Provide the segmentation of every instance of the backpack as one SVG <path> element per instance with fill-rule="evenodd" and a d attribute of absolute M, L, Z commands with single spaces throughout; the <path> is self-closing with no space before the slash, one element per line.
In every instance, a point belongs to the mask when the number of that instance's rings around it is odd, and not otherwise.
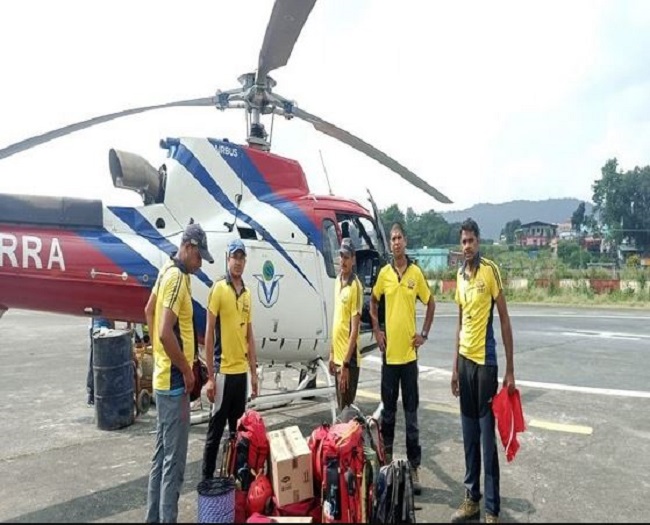
<path fill-rule="evenodd" d="M 371 522 L 376 524 L 399 523 L 416 523 L 413 487 L 408 461 L 399 458 L 388 465 L 381 467 L 377 481 Z"/>
<path fill-rule="evenodd" d="M 264 468 L 269 455 L 270 447 L 264 422 L 260 414 L 254 410 L 247 410 L 242 417 L 238 420 L 235 442 L 234 465 L 234 473 L 237 479 L 241 480 L 242 490 L 247 491 L 256 474 L 260 473 Z"/>
<path fill-rule="evenodd" d="M 337 420 L 341 422 L 346 422 L 354 420 L 360 423 L 363 429 L 364 452 L 365 460 L 363 470 L 361 493 L 361 514 L 364 521 L 369 521 L 369 517 L 372 511 L 376 485 L 380 470 L 385 463 L 385 451 L 378 421 L 374 416 L 365 416 L 359 407 L 353 404 L 344 408 Z"/>
<path fill-rule="evenodd" d="M 322 442 L 321 453 L 323 516 L 323 523 L 357 523 L 367 521 L 362 511 L 364 506 L 363 482 L 365 461 L 363 437 L 363 429 L 358 421 L 354 420 L 347 423 L 339 423 L 332 426 Z"/>
<path fill-rule="evenodd" d="M 307 441 L 308 446 L 311 452 L 312 460 L 312 475 L 314 492 L 314 496 L 320 500 L 322 493 L 323 472 L 322 471 L 322 445 L 324 438 L 328 435 L 330 428 L 330 424 L 324 423 L 314 429 Z"/>

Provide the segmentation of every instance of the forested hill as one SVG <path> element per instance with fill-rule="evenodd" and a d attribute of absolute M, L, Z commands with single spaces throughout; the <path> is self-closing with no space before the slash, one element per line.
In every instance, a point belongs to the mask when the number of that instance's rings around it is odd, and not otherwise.
<path fill-rule="evenodd" d="M 488 239 L 498 240 L 501 232 L 507 222 L 518 219 L 523 223 L 539 221 L 554 223 L 570 222 L 573 213 L 582 201 L 574 198 L 563 198 L 538 201 L 518 200 L 497 204 L 483 203 L 477 204 L 467 209 L 458 211 L 443 212 L 439 214 L 449 223 L 461 222 L 469 216 L 478 222 L 481 230 L 481 237 Z M 592 214 L 592 203 L 586 202 L 586 214 Z"/>

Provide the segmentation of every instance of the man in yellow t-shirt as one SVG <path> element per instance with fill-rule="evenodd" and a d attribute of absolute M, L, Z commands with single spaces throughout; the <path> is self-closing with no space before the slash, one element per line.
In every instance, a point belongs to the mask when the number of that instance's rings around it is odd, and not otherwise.
<path fill-rule="evenodd" d="M 206 387 L 206 394 L 213 407 L 206 438 L 202 467 L 202 479 L 209 479 L 214 477 L 219 445 L 227 422 L 231 433 L 235 432 L 237 421 L 245 412 L 247 397 L 247 380 L 249 370 L 251 375 L 252 397 L 258 394 L 257 364 L 252 325 L 252 307 L 250 290 L 245 286 L 242 276 L 246 265 L 246 248 L 241 239 L 233 239 L 227 247 L 227 263 L 228 271 L 225 277 L 216 281 L 211 288 L 209 296 L 205 338 L 206 360 L 208 371 L 208 381 Z"/>
<path fill-rule="evenodd" d="M 335 299 L 331 349 L 329 362 L 330 372 L 335 376 L 338 405 L 340 410 L 354 403 L 358 384 L 361 361 L 359 342 L 359 336 L 360 318 L 363 305 L 363 288 L 357 276 L 353 270 L 356 262 L 355 249 L 351 239 L 344 238 L 339 249 L 340 261 L 340 274 L 335 281 Z"/>
<path fill-rule="evenodd" d="M 179 250 L 161 270 L 145 308 L 145 312 L 153 347 L 154 365 L 153 386 L 156 396 L 157 423 L 156 444 L 149 479 L 146 522 L 177 522 L 178 501 L 184 477 L 190 424 L 190 407 L 189 394 L 194 384 L 192 365 L 196 349 L 190 281 L 190 275 L 200 269 L 203 259 L 213 264 L 213 259 L 208 250 L 206 234 L 199 224 L 189 224 L 183 233 Z"/>
<path fill-rule="evenodd" d="M 515 388 L 512 330 L 499 270 L 494 262 L 481 256 L 479 250 L 480 231 L 477 222 L 468 218 L 461 226 L 460 232 L 464 263 L 457 275 L 457 285 L 455 299 L 459 307 L 456 343 L 452 369 L 451 390 L 453 395 L 460 398 L 461 420 L 466 471 L 464 480 L 465 492 L 464 499 L 458 510 L 452 515 L 451 522 L 464 522 L 478 517 L 480 512 L 480 498 L 481 449 L 483 453 L 486 523 L 498 522 L 500 510 L 500 475 L 495 433 L 495 419 L 490 405 L 498 387 L 498 368 L 493 323 L 494 305 L 498 310 L 506 358 L 506 368 L 502 385 L 512 393 Z"/>
<path fill-rule="evenodd" d="M 405 253 L 407 240 L 402 224 L 397 223 L 392 226 L 390 234 L 390 243 L 394 263 L 385 265 L 380 271 L 373 289 L 371 300 L 371 316 L 375 337 L 383 356 L 381 387 L 381 399 L 383 404 L 382 419 L 382 433 L 387 459 L 392 460 L 396 411 L 400 385 L 405 415 L 407 456 L 410 465 L 414 491 L 418 496 L 421 492 L 418 470 L 421 462 L 421 449 L 419 439 L 418 414 L 419 398 L 418 373 L 418 351 L 427 339 L 433 319 L 435 308 L 434 299 L 422 270 L 409 259 Z M 427 306 L 424 323 L 419 333 L 416 328 L 416 302 L 417 298 Z M 380 328 L 378 318 L 378 304 L 382 294 L 385 298 L 386 314 L 386 334 Z"/>

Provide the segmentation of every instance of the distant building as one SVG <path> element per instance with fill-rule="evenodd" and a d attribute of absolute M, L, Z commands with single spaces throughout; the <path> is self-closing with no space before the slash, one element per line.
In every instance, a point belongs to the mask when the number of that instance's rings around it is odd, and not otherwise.
<path fill-rule="evenodd" d="M 419 249 L 407 250 L 407 254 L 410 258 L 414 259 L 423 271 L 435 271 L 444 270 L 449 267 L 449 250 L 444 248 L 421 248 Z"/>
<path fill-rule="evenodd" d="M 515 231 L 516 244 L 523 247 L 547 246 L 551 245 L 553 240 L 557 238 L 557 225 L 538 221 L 528 223 L 526 224 L 522 224 L 520 228 Z"/>

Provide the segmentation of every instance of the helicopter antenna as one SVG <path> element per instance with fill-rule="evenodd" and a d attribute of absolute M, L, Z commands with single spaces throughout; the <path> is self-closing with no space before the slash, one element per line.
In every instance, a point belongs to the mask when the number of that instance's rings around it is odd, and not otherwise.
<path fill-rule="evenodd" d="M 319 153 L 322 165 L 326 178 L 328 186 L 329 191 L 329 195 L 332 196 L 334 195 L 332 191 L 332 190 L 328 174 L 324 160 L 322 153 L 322 152 L 319 148 Z"/>

